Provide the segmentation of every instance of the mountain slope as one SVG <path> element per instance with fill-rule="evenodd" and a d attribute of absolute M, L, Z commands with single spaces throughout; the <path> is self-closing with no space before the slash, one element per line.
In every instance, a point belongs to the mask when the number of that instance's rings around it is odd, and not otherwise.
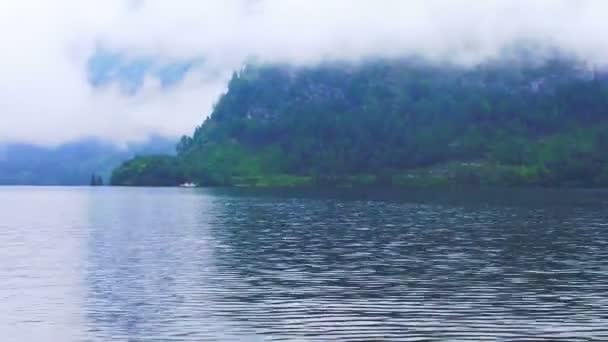
<path fill-rule="evenodd" d="M 109 143 L 94 139 L 83 139 L 51 148 L 35 146 L 27 144 L 6 144 L 0 146 L 0 185 L 89 185 L 92 174 L 96 174 L 108 180 L 112 170 L 122 163 L 138 154 L 171 153 L 174 149 L 174 141 L 158 137 L 154 137 L 147 141 L 121 148 Z"/>
<path fill-rule="evenodd" d="M 382 183 L 410 185 L 456 183 L 523 185 L 576 185 L 593 186 L 608 185 L 608 78 L 604 73 L 568 59 L 556 58 L 540 63 L 520 60 L 491 62 L 472 68 L 434 65 L 415 60 L 383 61 L 370 62 L 355 66 L 335 64 L 306 68 L 283 66 L 249 66 L 232 78 L 228 91 L 218 102 L 211 116 L 189 137 L 181 138 L 176 159 L 159 161 L 140 158 L 115 171 L 112 183 L 137 185 L 154 184 L 149 173 L 158 171 L 155 164 L 163 164 L 164 186 L 189 179 L 205 185 L 261 185 Z"/>

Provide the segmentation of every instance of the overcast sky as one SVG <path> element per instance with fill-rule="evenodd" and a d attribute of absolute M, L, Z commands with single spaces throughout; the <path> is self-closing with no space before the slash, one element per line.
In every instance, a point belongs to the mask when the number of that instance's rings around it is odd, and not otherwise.
<path fill-rule="evenodd" d="M 596 65 L 608 65 L 608 0 L 264 0 L 0 0 L 0 142 L 15 141 L 49 145 L 84 137 L 103 137 L 119 143 L 140 140 L 154 133 L 169 136 L 188 134 L 208 115 L 214 102 L 224 89 L 231 73 L 249 59 L 266 62 L 285 62 L 310 65 L 326 60 L 358 61 L 367 57 L 394 57 L 415 54 L 434 60 L 473 64 L 498 55 L 503 48 L 519 41 L 542 43 L 562 49 Z"/>

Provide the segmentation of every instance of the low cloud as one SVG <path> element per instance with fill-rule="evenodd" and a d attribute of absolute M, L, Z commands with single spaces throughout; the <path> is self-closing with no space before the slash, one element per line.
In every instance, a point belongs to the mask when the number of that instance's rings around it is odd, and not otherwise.
<path fill-rule="evenodd" d="M 119 143 L 140 140 L 154 133 L 169 136 L 187 134 L 209 114 L 213 104 L 224 89 L 230 74 L 248 60 L 309 65 L 328 60 L 356 62 L 370 57 L 393 57 L 416 55 L 439 62 L 473 64 L 500 56 L 504 49 L 518 42 L 526 42 L 542 48 L 556 48 L 602 67 L 608 63 L 608 2 L 601 0 L 411 0 L 306 0 L 138 0 L 83 1 L 79 0 L 8 0 L 0 3 L 0 42 L 4 50 L 0 57 L 0 141 L 22 141 L 49 145 L 89 136 L 103 137 Z M 142 86 L 134 92 L 125 91 L 118 81 L 93 86 L 90 79 L 89 61 L 105 51 L 121 54 L 125 59 L 152 58 L 160 65 L 170 65 L 180 61 L 201 60 L 189 69 L 182 80 L 168 87 L 162 85 L 152 70 L 146 74 Z"/>

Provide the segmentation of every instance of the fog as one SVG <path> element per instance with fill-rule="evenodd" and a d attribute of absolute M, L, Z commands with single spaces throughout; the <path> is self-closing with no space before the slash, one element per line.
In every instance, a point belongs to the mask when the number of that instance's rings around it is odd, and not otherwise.
<path fill-rule="evenodd" d="M 224 90 L 231 73 L 248 61 L 310 65 L 326 61 L 357 62 L 371 57 L 390 58 L 415 55 L 440 63 L 457 63 L 468 66 L 493 58 L 499 58 L 505 49 L 520 43 L 531 44 L 539 59 L 552 49 L 558 49 L 597 66 L 608 64 L 608 1 L 598 0 L 329 0 L 102 0 L 95 1 L 69 0 L 7 0 L 0 2 L 0 42 L 3 46 L 0 56 L 0 142 L 27 142 L 45 145 L 52 145 L 84 137 L 102 137 L 117 143 L 142 140 L 151 134 L 170 136 L 188 134 L 210 114 L 213 104 Z M 160 66 L 196 59 L 203 61 L 192 66 L 181 81 L 168 87 L 163 86 L 151 70 L 147 72 L 143 85 L 134 92 L 125 91 L 116 79 L 97 87 L 90 82 L 89 60 L 104 52 L 118 53 L 126 59 L 151 58 Z"/>

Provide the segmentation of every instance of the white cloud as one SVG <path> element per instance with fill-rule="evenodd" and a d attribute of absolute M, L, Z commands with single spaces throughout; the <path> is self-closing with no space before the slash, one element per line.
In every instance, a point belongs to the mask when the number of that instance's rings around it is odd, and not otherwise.
<path fill-rule="evenodd" d="M 85 136 L 101 136 L 120 142 L 140 139 L 153 132 L 171 136 L 188 133 L 208 115 L 212 105 L 224 88 L 230 72 L 251 57 L 262 61 L 310 64 L 328 59 L 356 61 L 368 57 L 392 57 L 415 53 L 433 59 L 473 63 L 498 55 L 504 47 L 521 40 L 548 43 L 596 64 L 608 64 L 608 3 L 604 0 L 267 0 L 150 0 L 146 1 L 120 0 L 0 0 L 0 41 L 3 50 L 0 57 L 0 141 L 26 141 L 44 144 L 53 144 Z M 162 89 L 154 79 L 147 79 L 145 88 L 131 96 L 121 91 L 118 85 L 101 88 L 92 88 L 87 79 L 87 62 L 99 46 L 133 57 L 149 56 L 166 61 L 204 58 L 206 62 L 190 71 L 183 82 L 170 89 Z"/>

